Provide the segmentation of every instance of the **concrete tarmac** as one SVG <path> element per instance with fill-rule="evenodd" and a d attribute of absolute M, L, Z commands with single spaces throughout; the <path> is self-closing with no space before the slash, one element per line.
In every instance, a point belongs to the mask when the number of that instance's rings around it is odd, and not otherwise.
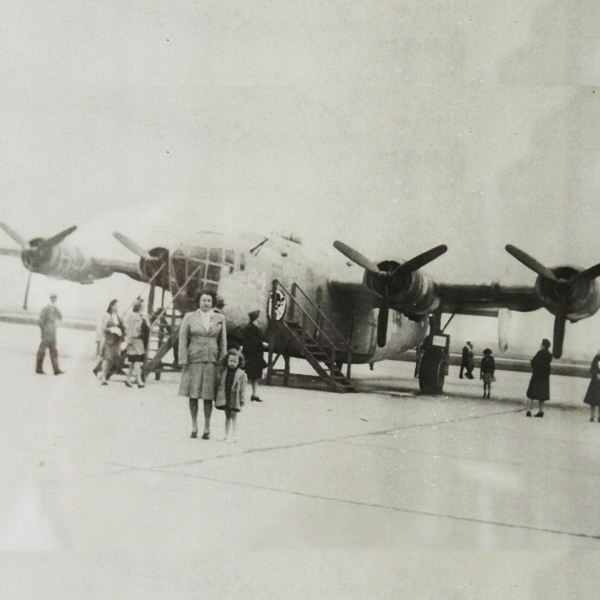
<path fill-rule="evenodd" d="M 1 323 L 2 415 L 0 422 L 0 549 L 7 550 L 0 561 L 0 598 L 161 598 L 596 598 L 600 587 L 597 565 L 600 547 L 600 423 L 590 423 L 588 408 L 581 402 L 588 382 L 584 379 L 553 376 L 545 418 L 526 418 L 522 409 L 528 374 L 502 372 L 492 390 L 493 400 L 482 400 L 480 381 L 458 380 L 458 369 L 452 369 L 443 396 L 420 396 L 411 363 L 387 363 L 353 368 L 360 393 L 343 395 L 323 391 L 302 363 L 296 365 L 305 376 L 293 378 L 300 388 L 261 387 L 262 403 L 247 403 L 240 415 L 239 441 L 234 445 L 221 442 L 224 414 L 214 410 L 210 440 L 191 439 L 187 400 L 177 396 L 178 374 L 165 374 L 160 382 L 150 379 L 145 389 L 127 389 L 119 377 L 103 388 L 92 374 L 94 335 L 89 331 L 59 330 L 59 350 L 64 376 L 34 375 L 34 362 L 40 333 L 36 327 Z"/>

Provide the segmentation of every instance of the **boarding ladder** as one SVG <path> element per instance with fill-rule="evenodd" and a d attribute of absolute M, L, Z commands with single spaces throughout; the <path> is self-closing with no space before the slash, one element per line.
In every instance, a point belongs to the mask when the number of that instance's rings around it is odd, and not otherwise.
<path fill-rule="evenodd" d="M 165 363 L 161 361 L 165 356 L 178 342 L 178 333 L 184 313 L 174 308 L 175 301 L 186 288 L 188 284 L 196 275 L 203 265 L 199 265 L 188 277 L 173 297 L 168 305 L 160 308 L 150 317 L 150 332 L 143 370 L 144 377 L 154 371 L 156 379 L 160 379 L 161 372 L 167 370 L 180 370 L 176 359 L 171 363 Z"/>
<path fill-rule="evenodd" d="M 289 355 L 301 356 L 308 362 L 332 391 L 344 393 L 357 391 L 350 379 L 351 375 L 352 349 L 344 337 L 319 308 L 295 282 L 289 292 L 278 279 L 273 281 L 270 307 L 270 328 L 269 357 L 266 382 L 270 386 L 273 374 L 282 374 L 284 386 L 289 384 Z M 283 353 L 286 367 L 282 370 L 274 368 L 277 361 Z M 287 305 L 284 316 L 278 315 L 277 305 Z M 348 366 L 345 376 L 340 367 L 344 362 Z M 275 356 L 275 346 L 282 350 Z"/>

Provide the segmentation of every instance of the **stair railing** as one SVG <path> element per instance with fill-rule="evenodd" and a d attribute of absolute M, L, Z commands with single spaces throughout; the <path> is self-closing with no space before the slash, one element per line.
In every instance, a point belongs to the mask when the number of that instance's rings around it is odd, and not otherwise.
<path fill-rule="evenodd" d="M 276 321 L 275 304 L 276 293 L 279 287 L 285 295 L 290 299 L 291 313 L 294 321 L 296 320 L 294 314 L 297 306 L 302 313 L 301 322 L 301 328 L 302 332 L 301 345 L 303 352 L 307 352 L 306 345 L 306 337 L 307 325 L 309 321 L 321 335 L 329 342 L 330 350 L 330 370 L 332 378 L 336 370 L 336 352 L 339 348 L 323 328 L 315 321 L 301 303 L 285 287 L 279 280 L 275 279 L 272 284 L 271 319 L 272 322 Z M 299 290 L 306 299 L 327 322 L 338 337 L 343 343 L 347 352 L 347 377 L 350 379 L 352 354 L 352 349 L 343 336 L 310 298 L 304 292 L 298 285 L 294 283 L 294 291 Z M 315 336 L 315 340 L 325 355 L 329 354 L 328 353 Z"/>

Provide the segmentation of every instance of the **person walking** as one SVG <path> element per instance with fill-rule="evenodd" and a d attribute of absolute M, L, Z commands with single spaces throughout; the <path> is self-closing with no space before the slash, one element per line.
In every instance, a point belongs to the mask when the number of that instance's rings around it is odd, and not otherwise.
<path fill-rule="evenodd" d="M 130 364 L 125 383 L 126 387 L 132 387 L 131 378 L 133 374 L 135 384 L 136 382 L 139 388 L 144 388 L 144 383 L 141 370 L 145 357 L 146 348 L 143 338 L 143 328 L 144 318 L 141 313 L 143 305 L 142 299 L 138 299 L 133 303 L 132 312 L 128 315 L 125 325 L 126 353 Z"/>
<path fill-rule="evenodd" d="M 598 407 L 598 422 L 600 422 L 600 380 L 597 378 L 600 371 L 599 361 L 600 363 L 600 350 L 598 350 L 596 355 L 593 359 L 590 368 L 591 379 L 585 396 L 583 401 L 590 406 L 590 422 L 594 421 L 596 407 Z"/>
<path fill-rule="evenodd" d="M 545 401 L 549 400 L 550 394 L 550 379 L 552 355 L 549 350 L 551 344 L 548 339 L 543 339 L 539 350 L 531 361 L 532 370 L 532 374 L 527 391 L 527 408 L 526 417 L 532 417 L 531 410 L 534 400 L 538 400 L 539 408 L 534 417 L 544 417 L 543 407 Z"/>
<path fill-rule="evenodd" d="M 232 347 L 223 359 L 222 364 L 223 368 L 221 373 L 219 386 L 215 403 L 215 408 L 225 411 L 224 441 L 232 443 L 237 441 L 238 420 L 237 419 L 238 414 L 244 405 L 246 385 L 248 380 L 246 374 L 243 370 L 244 366 L 244 355 L 238 350 Z"/>
<path fill-rule="evenodd" d="M 53 293 L 50 296 L 50 304 L 45 307 L 40 313 L 39 324 L 41 332 L 41 339 L 36 358 L 36 374 L 44 374 L 43 367 L 46 351 L 48 349 L 53 369 L 54 375 L 59 375 L 65 373 L 60 368 L 58 362 L 58 353 L 56 345 L 56 337 L 57 321 L 62 321 L 62 314 L 56 306 L 57 295 Z"/>
<path fill-rule="evenodd" d="M 198 428 L 197 420 L 199 399 L 203 400 L 205 421 L 202 439 L 209 440 L 212 405 L 215 398 L 218 378 L 217 366 L 227 352 L 226 323 L 224 316 L 213 308 L 217 296 L 211 291 L 204 291 L 199 294 L 198 310 L 186 313 L 181 324 L 179 335 L 179 363 L 183 368 L 178 395 L 189 397 L 189 404 L 192 421 L 191 438 L 197 438 Z"/>
<path fill-rule="evenodd" d="M 258 382 L 262 377 L 263 370 L 266 365 L 263 356 L 264 350 L 263 339 L 260 331 L 256 323 L 260 315 L 260 310 L 254 310 L 248 314 L 250 321 L 243 330 L 242 343 L 242 349 L 245 362 L 245 371 L 252 388 L 251 397 L 251 401 L 262 402 L 262 399 L 258 395 Z"/>
<path fill-rule="evenodd" d="M 492 349 L 486 348 L 483 352 L 484 356 L 482 359 L 480 367 L 480 377 L 483 381 L 483 398 L 490 399 L 491 388 L 491 384 L 495 379 L 494 375 L 495 371 L 495 361 L 492 355 Z"/>
<path fill-rule="evenodd" d="M 107 309 L 108 317 L 106 321 L 106 326 L 104 330 L 104 340 L 102 352 L 102 369 L 100 375 L 100 380 L 102 385 L 108 385 L 108 378 L 113 368 L 119 363 L 121 354 L 120 345 L 123 338 L 124 327 L 121 319 L 118 313 L 118 299 L 113 299 L 109 304 Z"/>
<path fill-rule="evenodd" d="M 474 379 L 472 372 L 475 366 L 474 359 L 473 346 L 471 342 L 468 340 L 462 350 L 462 357 L 459 378 L 463 379 L 463 371 L 466 370 L 466 377 L 469 379 Z"/>

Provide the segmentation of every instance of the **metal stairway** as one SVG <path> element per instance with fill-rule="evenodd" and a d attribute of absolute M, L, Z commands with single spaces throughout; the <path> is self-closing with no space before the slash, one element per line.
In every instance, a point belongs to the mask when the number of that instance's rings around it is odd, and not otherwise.
<path fill-rule="evenodd" d="M 290 293 L 278 280 L 274 280 L 271 298 L 271 340 L 269 346 L 269 357 L 266 383 L 270 385 L 273 374 L 283 372 L 274 368 L 276 362 L 281 354 L 287 355 L 286 366 L 283 371 L 284 385 L 287 385 L 289 378 L 289 355 L 300 356 L 308 362 L 331 390 L 340 393 L 355 392 L 356 390 L 350 379 L 352 356 L 352 349 L 346 340 L 314 302 L 309 298 L 295 282 Z M 289 306 L 284 315 L 278 318 L 276 305 L 281 302 L 282 297 Z M 273 359 L 275 343 L 285 349 Z M 346 376 L 339 367 L 343 363 L 348 364 Z"/>
<path fill-rule="evenodd" d="M 159 309 L 151 316 L 149 325 L 150 329 L 148 343 L 143 370 L 144 377 L 154 370 L 156 379 L 160 379 L 161 372 L 167 370 L 180 370 L 176 360 L 177 354 L 174 348 L 175 359 L 173 363 L 164 363 L 162 360 L 171 349 L 177 344 L 179 329 L 184 313 L 174 308 L 175 301 L 180 294 L 185 291 L 189 282 L 194 278 L 201 267 L 199 266 L 190 274 L 166 307 Z"/>

